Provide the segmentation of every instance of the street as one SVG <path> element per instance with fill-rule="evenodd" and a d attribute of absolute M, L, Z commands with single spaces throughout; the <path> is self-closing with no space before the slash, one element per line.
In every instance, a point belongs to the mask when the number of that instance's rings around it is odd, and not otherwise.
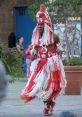
<path fill-rule="evenodd" d="M 20 95 L 21 91 L 24 87 L 26 83 L 26 81 L 17 81 L 13 83 L 9 83 L 8 86 L 7 91 L 7 95 L 5 99 L 0 106 L 0 117 L 43 117 L 42 113 L 43 109 L 44 106 L 42 101 L 38 99 L 36 99 L 32 101 L 27 104 L 26 104 L 20 99 Z M 53 117 L 59 117 L 60 114 L 65 111 L 71 111 L 77 114 L 79 116 L 77 117 L 82 117 L 82 95 L 73 95 L 69 96 L 66 95 L 62 96 L 61 96 L 57 98 L 56 102 L 56 106 L 54 108 L 54 112 L 52 116 Z"/>

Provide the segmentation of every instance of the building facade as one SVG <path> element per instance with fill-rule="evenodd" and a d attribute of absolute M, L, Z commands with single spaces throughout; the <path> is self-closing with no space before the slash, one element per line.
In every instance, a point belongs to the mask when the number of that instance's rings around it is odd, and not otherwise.
<path fill-rule="evenodd" d="M 15 32 L 16 31 L 16 27 L 15 14 L 15 8 L 20 7 L 27 7 L 34 2 L 36 1 L 32 0 L 0 0 L 0 45 L 4 47 L 8 47 L 8 37 L 11 32 Z"/>

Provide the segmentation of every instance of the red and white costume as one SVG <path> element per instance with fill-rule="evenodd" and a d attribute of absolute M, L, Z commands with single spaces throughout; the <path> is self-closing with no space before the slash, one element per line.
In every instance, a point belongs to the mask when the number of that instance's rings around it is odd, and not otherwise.
<path fill-rule="evenodd" d="M 38 12 L 36 16 L 38 24 L 39 23 L 44 23 L 44 31 L 42 37 L 40 38 L 39 34 L 38 27 L 36 26 L 33 32 L 32 40 L 32 44 L 34 48 L 34 50 L 33 49 L 32 53 L 34 52 L 37 56 L 35 60 L 31 63 L 30 72 L 31 73 L 30 76 L 29 80 L 26 85 L 21 94 L 21 99 L 22 99 L 26 102 L 28 102 L 33 99 L 37 97 L 41 99 L 45 102 L 51 101 L 55 99 L 58 95 L 58 94 L 62 92 L 62 91 L 66 86 L 66 82 L 64 68 L 61 60 L 59 55 L 56 54 L 57 50 L 60 49 L 60 44 L 58 44 L 56 49 L 49 49 L 48 51 L 47 47 L 54 44 L 53 33 L 51 21 L 49 16 L 47 10 L 46 10 L 44 5 L 41 5 L 40 7 L 40 11 Z M 35 48 L 37 45 L 41 48 L 39 49 L 35 49 Z"/>

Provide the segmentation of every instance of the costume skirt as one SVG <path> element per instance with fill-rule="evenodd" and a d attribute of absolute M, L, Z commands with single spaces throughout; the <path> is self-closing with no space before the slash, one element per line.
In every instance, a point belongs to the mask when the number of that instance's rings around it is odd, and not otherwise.
<path fill-rule="evenodd" d="M 64 69 L 61 59 L 57 56 L 59 55 L 57 55 L 47 58 L 38 58 L 34 60 L 31 64 L 30 71 L 30 76 L 28 81 L 24 89 L 23 89 L 20 97 L 26 102 L 28 102 L 37 97 L 43 100 L 44 101 L 52 100 L 57 97 L 58 94 L 61 93 L 66 86 L 66 82 Z"/>

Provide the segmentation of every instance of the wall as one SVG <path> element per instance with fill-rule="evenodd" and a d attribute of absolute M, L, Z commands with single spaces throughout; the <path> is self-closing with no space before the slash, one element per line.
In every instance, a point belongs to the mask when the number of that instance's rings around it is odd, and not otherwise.
<path fill-rule="evenodd" d="M 2 0 L 4 1 L 0 1 L 0 45 L 4 47 L 4 48 L 8 46 L 8 35 L 11 33 L 9 32 L 15 31 L 15 27 L 14 14 L 14 7 L 21 6 L 27 6 L 33 3 L 35 0 Z"/>

